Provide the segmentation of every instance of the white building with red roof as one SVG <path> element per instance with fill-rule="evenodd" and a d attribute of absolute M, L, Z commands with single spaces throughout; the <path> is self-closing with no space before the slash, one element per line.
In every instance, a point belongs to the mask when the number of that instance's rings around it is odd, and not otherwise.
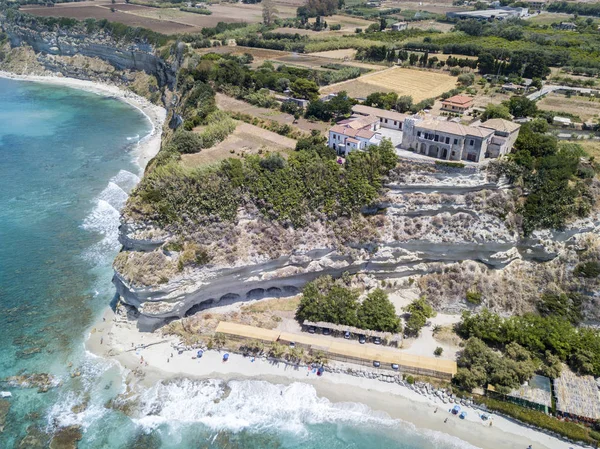
<path fill-rule="evenodd" d="M 363 117 L 341 121 L 329 130 L 328 146 L 336 151 L 339 156 L 347 156 L 350 151 L 367 149 L 370 145 L 379 145 L 381 141 L 381 135 L 376 132 L 380 127 L 379 117 L 371 116 L 363 116 Z"/>

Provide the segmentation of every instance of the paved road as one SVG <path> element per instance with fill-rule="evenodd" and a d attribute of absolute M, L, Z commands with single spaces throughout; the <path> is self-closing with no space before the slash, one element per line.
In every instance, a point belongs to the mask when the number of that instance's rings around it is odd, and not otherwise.
<path fill-rule="evenodd" d="M 555 85 L 547 85 L 542 87 L 542 89 L 527 96 L 528 99 L 532 100 L 536 100 L 546 95 L 551 92 L 558 90 L 570 90 L 574 92 L 589 92 L 593 89 L 587 88 L 573 87 L 569 86 Z"/>

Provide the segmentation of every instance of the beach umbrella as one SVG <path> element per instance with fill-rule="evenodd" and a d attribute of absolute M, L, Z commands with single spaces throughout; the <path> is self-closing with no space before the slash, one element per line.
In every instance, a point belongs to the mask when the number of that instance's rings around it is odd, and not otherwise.
<path fill-rule="evenodd" d="M 452 410 L 453 415 L 454 414 L 458 414 L 460 412 L 461 408 L 459 405 L 455 405 Z"/>
<path fill-rule="evenodd" d="M 229 354 L 227 353 L 226 352 L 223 356 L 223 361 L 226 362 L 229 358 Z"/>
<path fill-rule="evenodd" d="M 198 358 L 201 358 L 203 356 L 203 352 L 202 350 L 198 350 L 197 355 Z"/>

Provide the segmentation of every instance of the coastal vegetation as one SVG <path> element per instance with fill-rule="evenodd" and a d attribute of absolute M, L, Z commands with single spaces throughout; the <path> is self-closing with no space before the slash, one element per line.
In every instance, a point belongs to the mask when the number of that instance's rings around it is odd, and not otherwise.
<path fill-rule="evenodd" d="M 382 289 L 376 289 L 366 295 L 363 300 L 359 301 L 360 292 L 345 285 L 343 279 L 334 280 L 329 276 L 323 276 L 308 284 L 304 287 L 302 297 L 296 313 L 296 319 L 301 323 L 305 321 L 324 322 L 346 325 L 365 329 L 395 333 L 401 331 L 401 323 L 394 306 L 389 300 L 387 295 Z"/>
<path fill-rule="evenodd" d="M 535 371 L 539 371 L 553 378 L 559 376 L 561 363 L 567 363 L 573 371 L 582 374 L 600 375 L 600 333 L 592 328 L 578 327 L 570 321 L 579 319 L 578 310 L 581 299 L 565 296 L 554 297 L 545 296 L 540 305 L 541 315 L 531 313 L 504 318 L 485 309 L 476 315 L 466 311 L 456 329 L 461 337 L 468 339 L 465 351 L 459 360 L 459 366 L 467 369 L 460 371 L 455 381 L 464 388 L 470 390 L 477 385 L 484 386 L 490 384 L 500 387 L 513 388 L 522 383 L 526 373 L 530 377 Z M 508 359 L 518 363 L 510 376 L 497 374 L 498 364 Z M 500 356 L 492 350 L 500 350 L 505 356 Z M 503 373 L 508 370 L 500 368 Z"/>

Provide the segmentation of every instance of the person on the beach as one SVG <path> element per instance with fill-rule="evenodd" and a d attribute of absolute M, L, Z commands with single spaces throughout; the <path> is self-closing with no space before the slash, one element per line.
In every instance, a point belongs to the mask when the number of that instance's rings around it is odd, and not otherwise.
<path fill-rule="evenodd" d="M 447 417 L 444 421 L 445 424 L 448 420 L 448 419 Z"/>

